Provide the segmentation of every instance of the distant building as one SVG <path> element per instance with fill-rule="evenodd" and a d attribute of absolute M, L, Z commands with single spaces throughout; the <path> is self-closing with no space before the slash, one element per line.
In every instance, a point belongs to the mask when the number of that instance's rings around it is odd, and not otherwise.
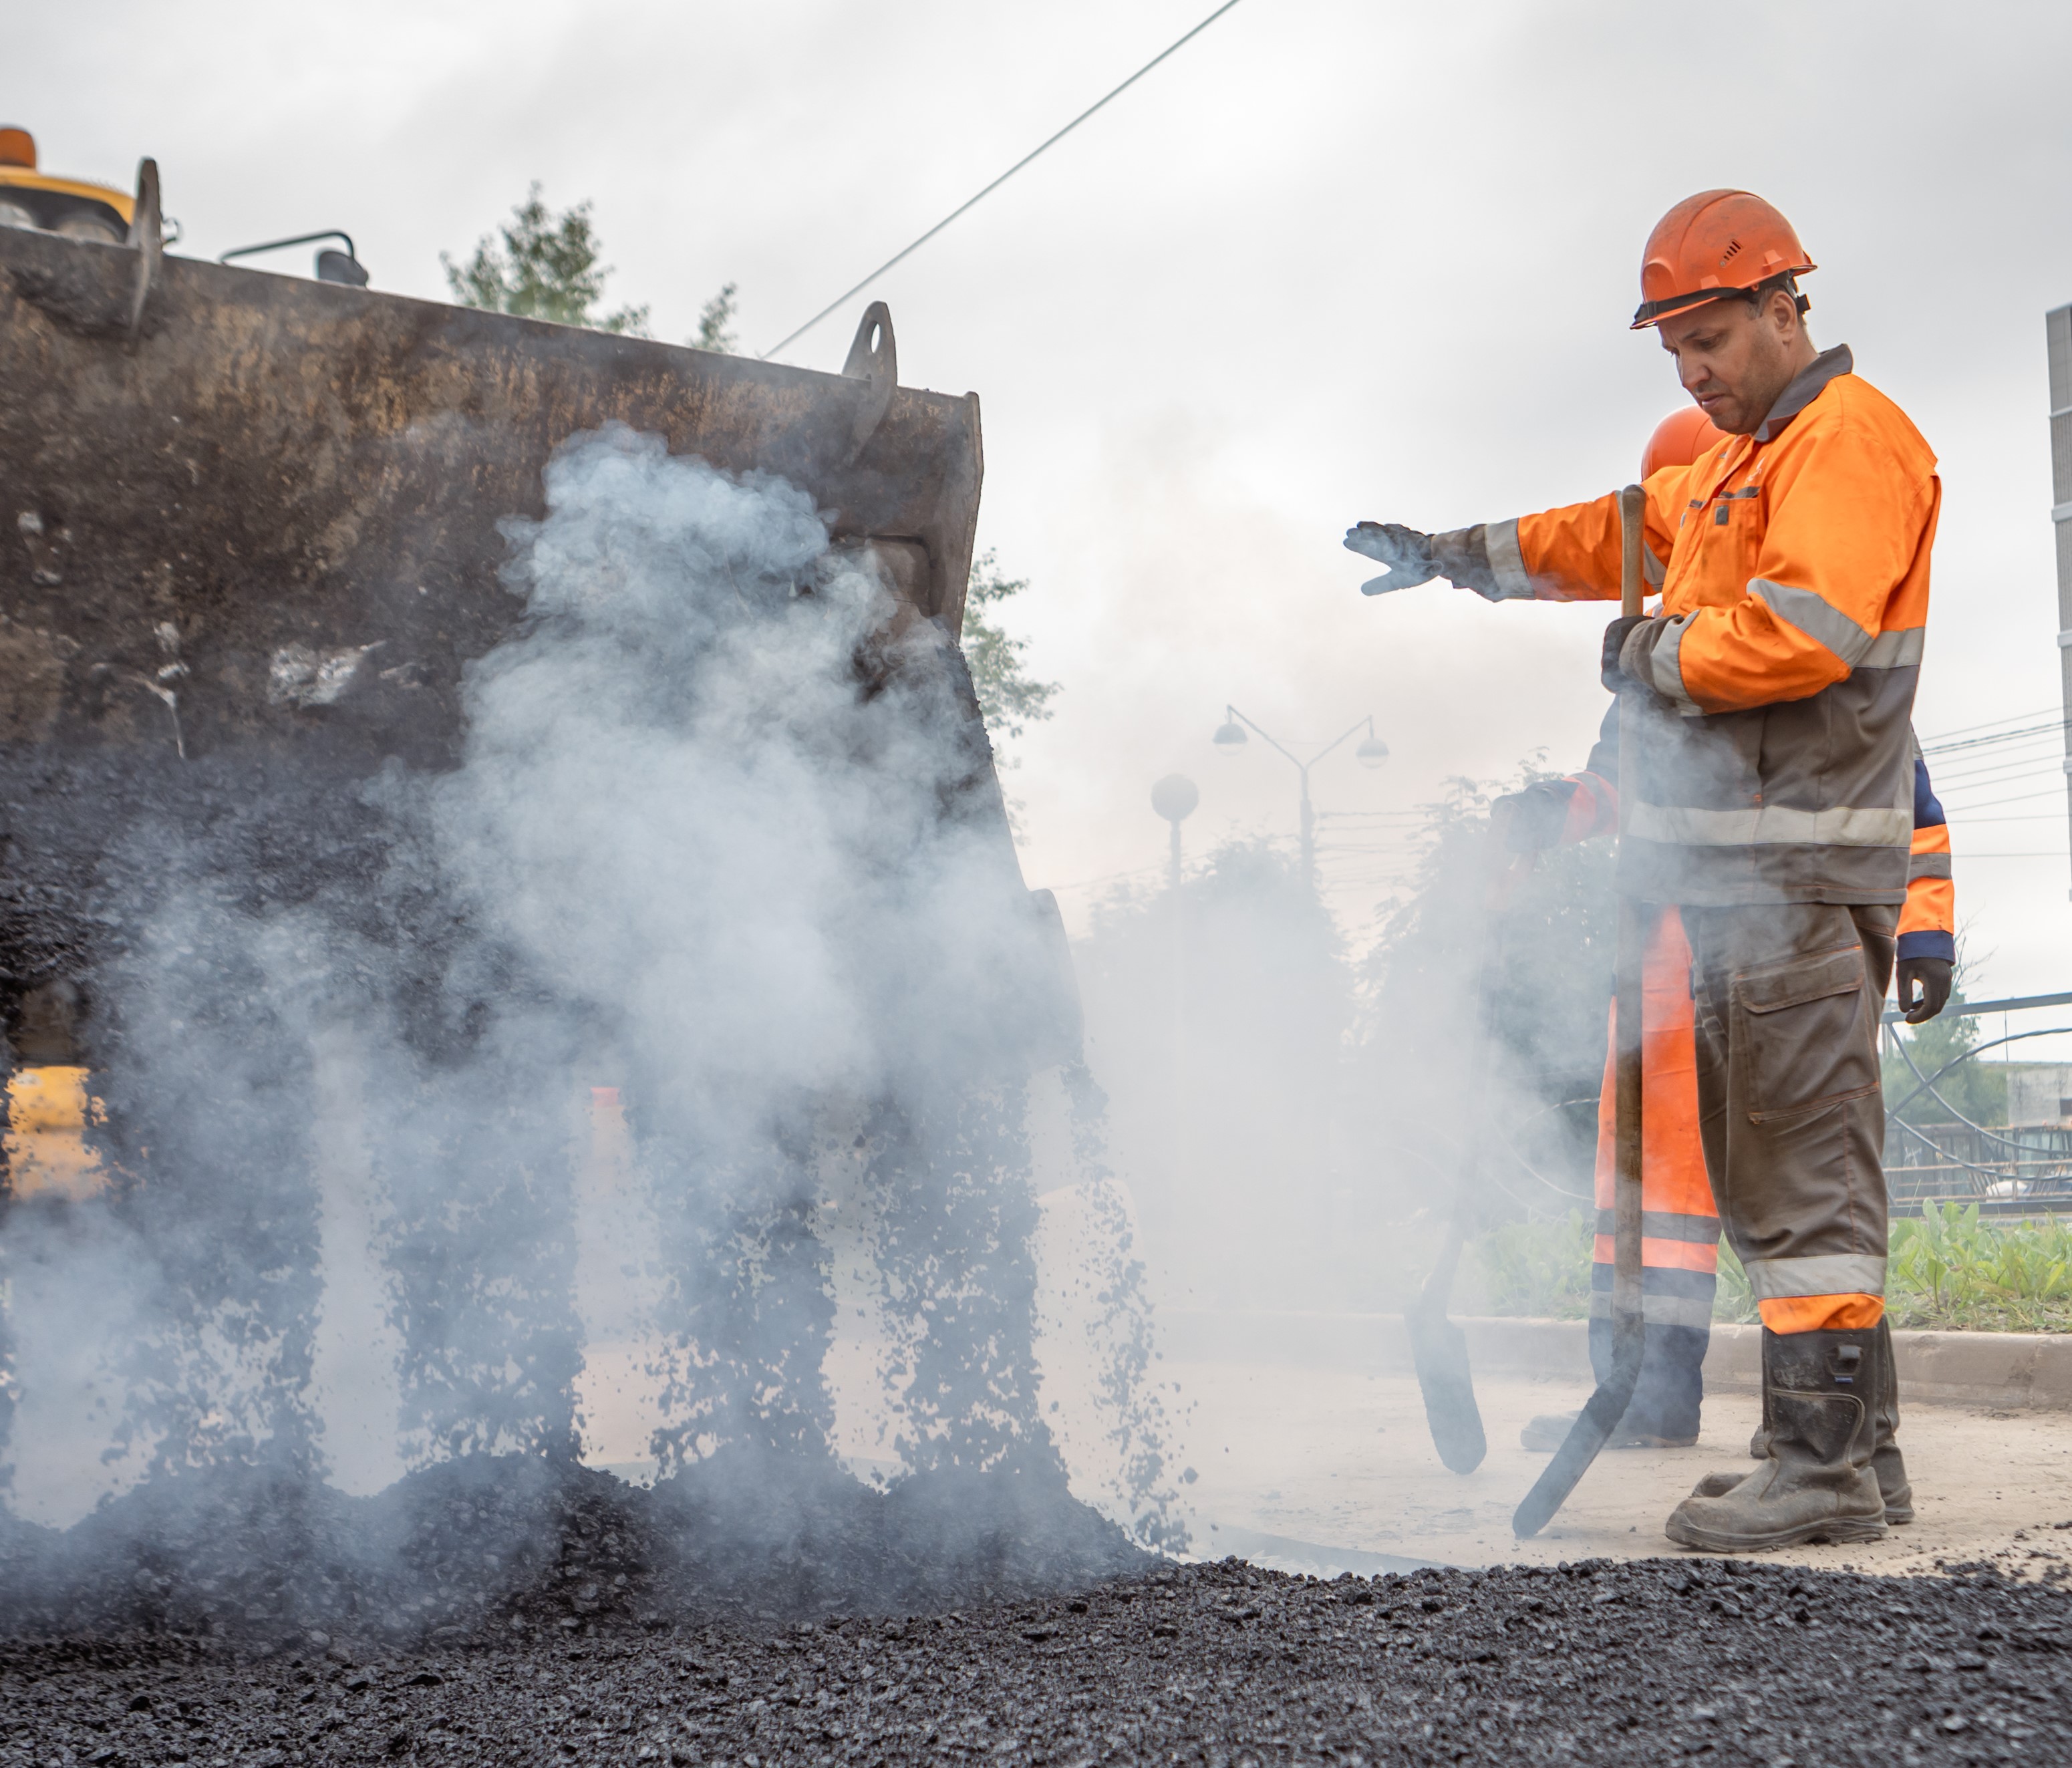
<path fill-rule="evenodd" d="M 2011 1127 L 2072 1127 L 2072 1064 L 2006 1063 L 2007 1123 Z"/>

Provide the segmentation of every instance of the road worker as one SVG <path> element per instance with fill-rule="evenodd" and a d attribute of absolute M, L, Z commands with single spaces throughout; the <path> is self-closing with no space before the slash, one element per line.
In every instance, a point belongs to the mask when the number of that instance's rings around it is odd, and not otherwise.
<path fill-rule="evenodd" d="M 1664 905 L 1651 910 L 1643 957 L 1643 1297 L 1648 1329 L 1642 1373 L 1611 1447 L 1688 1446 L 1697 1440 L 1720 1229 L 1700 1139 L 1690 952 L 1677 908 Z M 1618 721 L 1614 705 L 1583 771 L 1562 779 L 1540 780 L 1497 804 L 1511 850 L 1524 853 L 1615 831 Z M 1946 820 L 1917 754 L 1912 859 L 1897 939 L 1899 960 L 1955 960 L 1954 893 Z M 1610 1372 L 1613 1272 L 1614 1006 L 1599 1108 L 1595 1180 L 1597 1218 L 1589 1334 L 1593 1363 L 1601 1383 Z M 1657 426 L 1642 457 L 1643 482 L 1666 467 L 1686 467 L 1727 439 L 1695 406 L 1685 406 Z M 1910 1522 L 1913 1514 L 1897 1452 L 1873 1457 L 1889 1522 Z M 1525 1448 L 1552 1452 L 1565 1439 L 1577 1416 L 1573 1412 L 1532 1418 L 1521 1436 Z M 1906 1014 L 1914 1024 L 1934 1017 L 1947 1001 L 1949 971 L 1930 968 Z M 1751 1448 L 1760 1459 L 1767 1441 L 1760 1429 Z"/>
<path fill-rule="evenodd" d="M 1932 452 L 1898 406 L 1856 374 L 1848 347 L 1815 348 L 1797 279 L 1815 268 L 1782 213 L 1748 191 L 1709 191 L 1677 204 L 1656 226 L 1644 249 L 1635 330 L 1655 329 L 1694 402 L 1727 437 L 1687 467 L 1663 469 L 1646 482 L 1646 551 L 1662 564 L 1659 611 L 1611 622 L 1602 648 L 1605 682 L 1631 695 L 1637 720 L 1618 869 L 1622 892 L 1649 904 L 1676 906 L 1692 958 L 1699 1133 L 1725 1230 L 1746 1271 L 1762 1318 L 1766 1454 L 1755 1470 L 1725 1486 L 1709 1480 L 1671 1513 L 1667 1532 L 1681 1544 L 1729 1552 L 1881 1536 L 1887 1511 L 1872 1466 L 1889 1392 L 1889 1335 L 1881 1329 L 1887 1241 L 1878 1030 L 1911 869 L 1916 767 L 1910 718 L 1925 631 L 1940 485 Z M 1346 543 L 1389 568 L 1372 592 L 1445 577 L 1494 601 L 1614 599 L 1621 591 L 1618 495 L 1441 535 L 1362 522 Z M 1901 997 L 1947 986 L 1948 959 L 1910 958 Z"/>

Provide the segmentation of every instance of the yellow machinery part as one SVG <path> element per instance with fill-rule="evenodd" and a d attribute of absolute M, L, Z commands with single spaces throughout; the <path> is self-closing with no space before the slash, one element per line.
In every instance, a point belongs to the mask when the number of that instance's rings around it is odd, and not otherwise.
<path fill-rule="evenodd" d="M 77 198 L 101 204 L 115 212 L 125 226 L 132 220 L 134 209 L 134 194 L 88 181 L 55 177 L 18 167 L 0 164 L 0 189 L 13 187 Z"/>
<path fill-rule="evenodd" d="M 103 1190 L 108 1180 L 97 1153 L 87 1145 L 84 1133 L 92 1105 L 88 1091 L 88 1070 L 82 1067 L 50 1066 L 19 1068 L 8 1081 L 8 1126 L 4 1142 L 10 1186 L 16 1199 L 47 1193 L 80 1200 Z"/>

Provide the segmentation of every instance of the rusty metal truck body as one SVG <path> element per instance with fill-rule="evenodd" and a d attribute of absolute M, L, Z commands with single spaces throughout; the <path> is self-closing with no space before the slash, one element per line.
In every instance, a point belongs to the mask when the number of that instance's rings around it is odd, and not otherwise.
<path fill-rule="evenodd" d="M 898 387 L 890 315 L 874 306 L 841 376 L 165 255 L 156 237 L 156 176 L 147 162 L 126 247 L 0 226 L 0 1005 L 17 1062 L 101 1063 L 93 979 L 154 893 L 134 830 L 179 826 L 252 899 L 286 903 L 378 861 L 381 837 L 360 787 L 385 767 L 438 771 L 454 764 L 462 735 L 462 672 L 516 628 L 524 606 L 498 575 L 508 553 L 499 523 L 541 512 L 543 467 L 572 434 L 619 421 L 722 470 L 777 474 L 811 493 L 838 548 L 868 549 L 895 600 L 897 625 L 925 619 L 959 632 L 982 476 L 978 400 Z M 961 812 L 988 820 L 1013 865 L 999 789 L 973 703 L 973 764 Z"/>

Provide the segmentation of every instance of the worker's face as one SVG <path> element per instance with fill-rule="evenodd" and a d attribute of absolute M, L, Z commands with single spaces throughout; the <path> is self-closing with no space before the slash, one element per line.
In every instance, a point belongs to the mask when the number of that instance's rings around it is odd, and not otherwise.
<path fill-rule="evenodd" d="M 1663 348 L 1675 356 L 1680 382 L 1716 426 L 1728 434 L 1746 434 L 1758 428 L 1786 385 L 1814 353 L 1790 295 L 1774 290 L 1758 310 L 1741 298 L 1722 298 L 1663 319 L 1658 327 Z"/>

